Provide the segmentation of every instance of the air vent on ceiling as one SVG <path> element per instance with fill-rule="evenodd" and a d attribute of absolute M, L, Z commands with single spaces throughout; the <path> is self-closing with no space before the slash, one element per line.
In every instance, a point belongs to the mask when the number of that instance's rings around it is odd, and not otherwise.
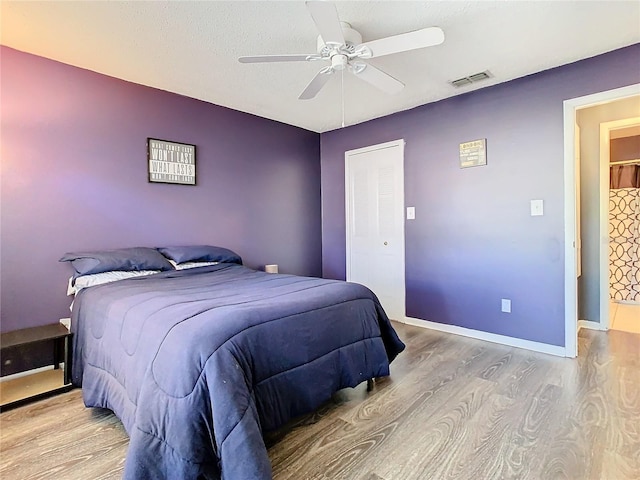
<path fill-rule="evenodd" d="M 488 70 L 487 71 L 481 72 L 454 80 L 449 82 L 452 85 L 456 87 L 460 87 L 472 84 L 490 78 L 492 76 Z"/>

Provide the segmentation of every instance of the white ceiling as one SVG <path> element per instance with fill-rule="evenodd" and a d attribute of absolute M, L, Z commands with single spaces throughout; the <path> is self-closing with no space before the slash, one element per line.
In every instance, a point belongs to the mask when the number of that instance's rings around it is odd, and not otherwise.
<path fill-rule="evenodd" d="M 237 56 L 288 53 L 314 53 L 317 31 L 303 1 L 131 1 L 69 2 L 65 1 L 21 2 L 1 0 L 1 43 L 10 47 L 133 82 L 162 89 L 319 132 L 340 128 L 342 118 L 340 76 L 336 74 L 315 99 L 303 101 L 296 98 L 323 65 L 317 62 L 299 63 L 239 64 Z M 387 95 L 349 74 L 344 74 L 345 120 L 350 125 L 512 79 L 640 42 L 640 5 L 639 1 L 432 1 L 428 2 L 384 1 L 335 2 L 341 19 L 350 23 L 367 41 L 431 26 L 440 26 L 447 37 L 442 45 L 369 60 L 374 64 L 407 85 L 398 95 Z M 489 69 L 494 77 L 480 84 L 455 89 L 448 81 Z"/>

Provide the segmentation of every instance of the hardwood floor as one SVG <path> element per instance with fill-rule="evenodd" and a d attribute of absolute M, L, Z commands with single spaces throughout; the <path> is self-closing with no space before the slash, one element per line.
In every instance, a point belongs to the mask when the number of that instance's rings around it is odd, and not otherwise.
<path fill-rule="evenodd" d="M 437 480 L 530 479 L 611 480 L 640 479 L 640 335 L 620 331 L 600 332 L 582 330 L 580 334 L 580 357 L 574 360 L 559 358 L 395 323 L 397 329 L 408 348 L 392 365 L 391 377 L 378 380 L 372 392 L 367 393 L 365 384 L 341 392 L 316 412 L 266 436 L 275 479 Z M 121 477 L 128 439 L 118 419 L 108 411 L 84 408 L 79 389 L 0 414 L 0 477 L 10 479 L 105 479 Z"/>

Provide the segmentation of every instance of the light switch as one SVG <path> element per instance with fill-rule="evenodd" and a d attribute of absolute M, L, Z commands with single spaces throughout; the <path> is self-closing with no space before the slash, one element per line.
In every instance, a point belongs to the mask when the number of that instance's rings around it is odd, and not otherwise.
<path fill-rule="evenodd" d="M 409 220 L 411 220 L 415 219 L 415 207 L 407 207 L 407 217 L 405 217 Z"/>
<path fill-rule="evenodd" d="M 543 200 L 531 200 L 531 216 L 541 216 L 544 214 L 543 209 Z"/>

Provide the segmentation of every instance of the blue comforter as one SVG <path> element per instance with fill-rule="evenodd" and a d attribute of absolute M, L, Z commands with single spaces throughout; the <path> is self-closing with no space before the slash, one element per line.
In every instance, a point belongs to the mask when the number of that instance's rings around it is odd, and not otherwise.
<path fill-rule="evenodd" d="M 76 297 L 73 313 L 74 347 L 73 382 L 82 387 L 85 405 L 112 409 L 121 420 L 131 439 L 125 466 L 125 479 L 180 479 L 213 478 L 250 480 L 271 478 L 271 469 L 262 433 L 277 428 L 296 416 L 313 411 L 339 389 L 356 386 L 364 380 L 389 374 L 389 363 L 404 348 L 374 294 L 363 286 L 345 282 L 259 272 L 234 264 L 224 264 L 187 270 L 166 272 L 84 289 Z"/>

